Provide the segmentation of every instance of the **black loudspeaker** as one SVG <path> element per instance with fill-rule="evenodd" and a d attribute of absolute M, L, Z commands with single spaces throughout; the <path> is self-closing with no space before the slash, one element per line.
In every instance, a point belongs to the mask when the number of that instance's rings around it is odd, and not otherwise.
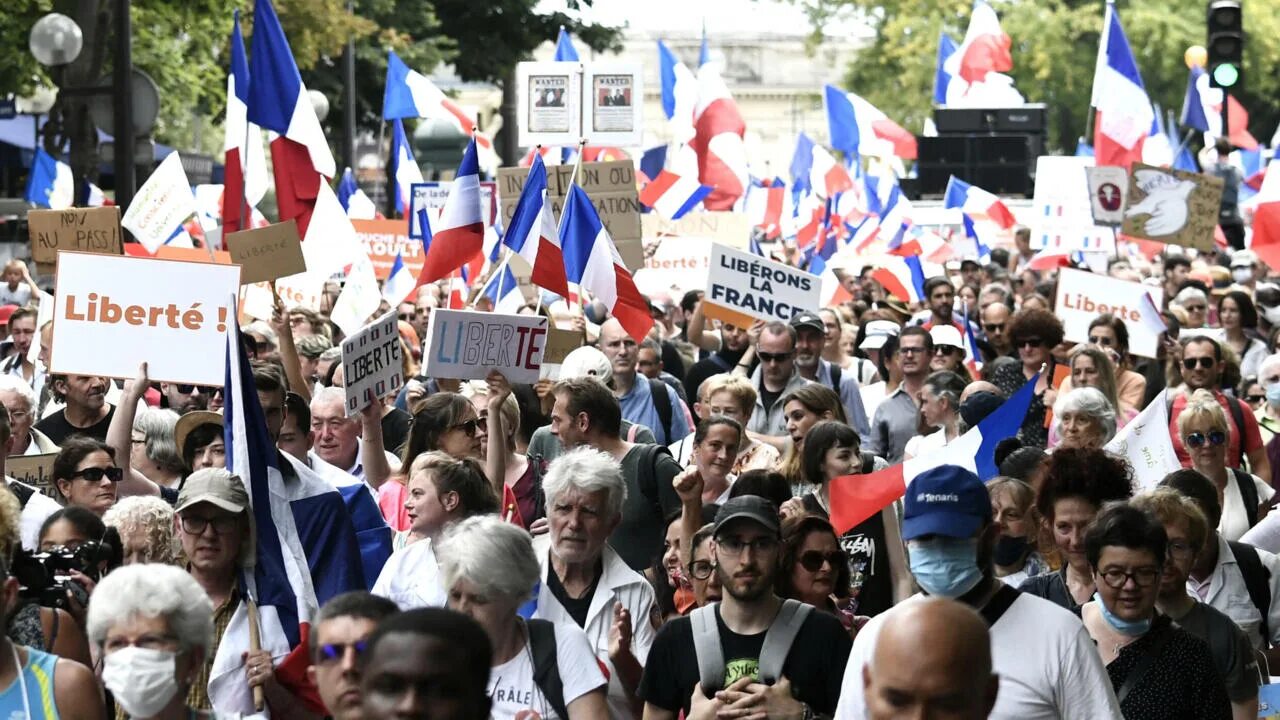
<path fill-rule="evenodd" d="M 917 138 L 918 146 L 917 165 L 920 197 L 941 196 L 944 192 L 949 179 L 952 175 L 998 195 L 1019 195 L 1029 197 L 1033 189 L 1031 171 L 1035 158 L 1042 154 L 1043 138 L 1038 135 L 999 134 L 993 135 L 967 134 Z"/>
<path fill-rule="evenodd" d="M 1043 104 L 1030 104 L 1019 107 L 987 109 L 936 107 L 934 111 L 934 121 L 939 134 L 1002 133 L 1019 133 L 1042 134 L 1047 130 L 1047 107 Z"/>

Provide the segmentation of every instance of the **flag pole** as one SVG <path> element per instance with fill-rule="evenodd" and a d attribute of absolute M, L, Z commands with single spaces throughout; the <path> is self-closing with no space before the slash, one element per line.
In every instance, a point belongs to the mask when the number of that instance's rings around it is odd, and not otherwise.
<path fill-rule="evenodd" d="M 570 177 L 569 184 L 570 189 L 575 184 L 577 176 L 583 163 L 583 157 L 587 138 L 583 137 L 578 144 L 578 151 L 575 165 Z M 585 307 L 581 293 L 581 287 L 580 290 L 578 307 L 585 323 L 586 322 Z M 568 189 L 566 189 L 566 199 L 568 195 Z M 565 302 L 568 302 L 568 297 Z"/>

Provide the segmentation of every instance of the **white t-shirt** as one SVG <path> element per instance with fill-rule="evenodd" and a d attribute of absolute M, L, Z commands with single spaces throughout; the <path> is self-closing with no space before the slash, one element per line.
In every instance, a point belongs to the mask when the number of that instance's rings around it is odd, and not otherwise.
<path fill-rule="evenodd" d="M 372 593 L 392 600 L 403 610 L 426 607 L 444 607 L 448 598 L 437 559 L 434 555 L 429 538 L 425 538 L 394 552 L 386 562 L 372 589 Z"/>
<path fill-rule="evenodd" d="M 1036 596 L 1021 594 L 990 629 L 994 672 L 999 675 L 999 688 L 995 706 L 989 717 L 995 720 L 1102 720 L 1121 717 L 1111 683 L 1092 640 L 1080 620 L 1064 608 Z M 886 619 L 906 603 L 872 619 L 857 635 L 846 668 L 836 720 L 861 720 L 866 717 L 862 669 L 873 656 L 876 638 Z M 905 602 L 909 603 L 924 597 L 917 594 Z"/>
<path fill-rule="evenodd" d="M 20 536 L 23 548 L 29 550 L 34 550 L 38 549 L 40 529 L 47 518 L 62 508 L 58 502 L 42 493 L 38 489 L 6 476 L 5 480 L 11 485 L 16 483 L 21 484 L 33 492 L 23 509 L 19 518 L 20 526 Z"/>
<path fill-rule="evenodd" d="M 1224 490 L 1222 513 L 1218 527 L 1219 533 L 1229 541 L 1238 541 L 1250 529 L 1242 497 L 1233 472 L 1228 470 L 1229 478 Z M 1268 485 L 1255 475 L 1248 475 L 1254 484 L 1259 502 L 1265 502 L 1275 495 L 1275 490 Z"/>
<path fill-rule="evenodd" d="M 531 647 L 527 641 L 524 648 L 506 663 L 491 668 L 487 692 L 492 701 L 491 716 L 493 720 L 527 720 L 534 718 L 564 720 L 551 707 L 534 681 Z M 563 687 L 563 699 L 566 706 L 583 695 L 606 685 L 606 681 L 585 633 L 575 625 L 556 624 L 555 629 L 558 668 Z M 530 716 L 529 711 L 538 713 Z"/>

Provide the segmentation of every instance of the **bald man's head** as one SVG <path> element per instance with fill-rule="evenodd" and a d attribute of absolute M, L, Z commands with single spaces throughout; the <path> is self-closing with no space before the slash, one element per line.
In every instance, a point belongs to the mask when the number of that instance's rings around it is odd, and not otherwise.
<path fill-rule="evenodd" d="M 996 701 L 999 677 L 993 674 L 989 633 L 981 616 L 968 606 L 952 600 L 929 598 L 901 606 L 889 614 L 877 637 L 871 662 L 862 668 L 868 720 L 907 718 L 922 720 L 978 720 L 987 718 Z"/>
<path fill-rule="evenodd" d="M 599 346 L 601 350 L 610 360 L 614 377 L 630 378 L 634 376 L 637 363 L 637 342 L 626 333 L 621 324 L 616 318 L 610 318 L 601 325 L 599 337 Z"/>
<path fill-rule="evenodd" d="M 1000 389 L 990 382 L 981 380 L 976 380 L 967 384 L 962 392 L 960 398 L 961 403 L 971 395 L 977 392 L 989 392 L 996 395 L 1003 395 Z"/>

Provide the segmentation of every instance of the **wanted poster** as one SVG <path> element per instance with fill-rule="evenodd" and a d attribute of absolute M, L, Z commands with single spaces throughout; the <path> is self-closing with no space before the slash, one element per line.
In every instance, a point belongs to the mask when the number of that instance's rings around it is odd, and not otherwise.
<path fill-rule="evenodd" d="M 590 145 L 623 147 L 642 145 L 644 90 L 640 65 L 633 63 L 601 62 L 585 64 L 583 68 L 583 132 Z"/>
<path fill-rule="evenodd" d="M 518 141 L 521 146 L 546 145 L 576 146 L 582 135 L 581 109 L 583 104 L 582 72 L 580 63 L 558 62 L 526 62 L 517 64 L 517 91 Z"/>
<path fill-rule="evenodd" d="M 592 92 L 591 131 L 628 132 L 633 131 L 635 118 L 632 106 L 633 98 L 633 76 L 624 74 L 622 75 L 597 75 L 593 77 Z"/>

